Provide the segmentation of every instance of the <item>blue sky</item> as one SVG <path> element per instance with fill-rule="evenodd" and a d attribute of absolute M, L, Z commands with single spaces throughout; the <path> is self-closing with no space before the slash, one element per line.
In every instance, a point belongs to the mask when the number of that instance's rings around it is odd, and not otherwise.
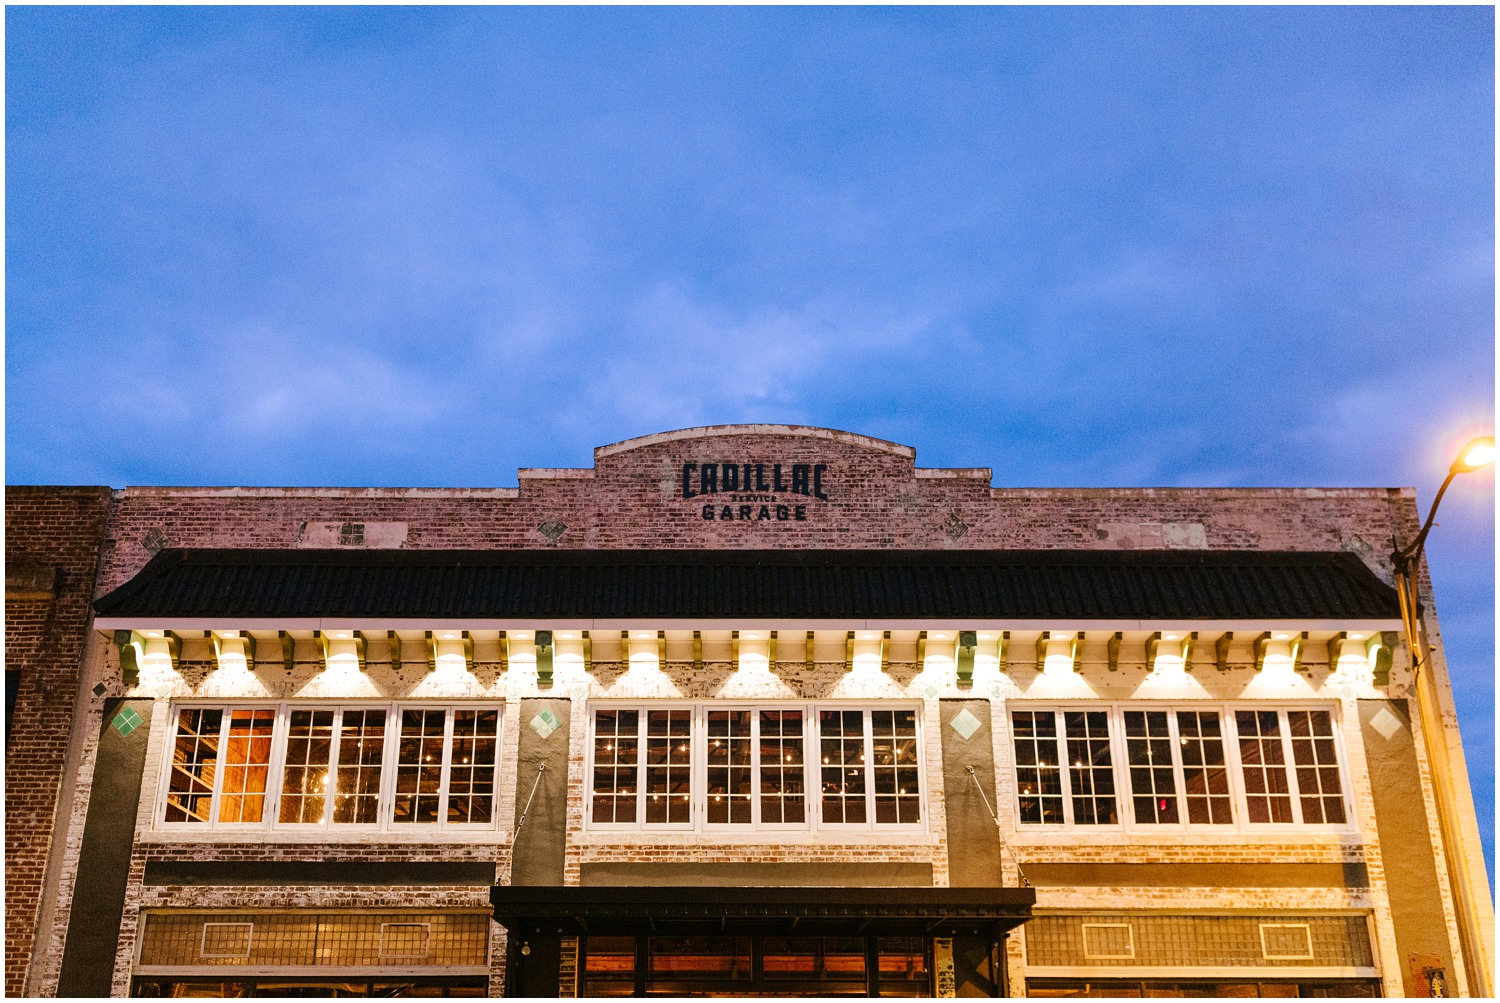
<path fill-rule="evenodd" d="M 845 428 L 913 445 L 923 466 L 993 466 L 997 485 L 1414 485 L 1425 507 L 1465 431 L 1490 431 L 1494 412 L 1494 13 L 1488 8 L 470 9 L 9 7 L 6 12 L 6 478 L 9 483 L 511 485 L 518 466 L 588 466 L 593 446 L 668 428 L 752 420 Z M 1465 477 L 1450 492 L 1429 549 L 1486 838 L 1493 844 L 1494 476 Z"/>

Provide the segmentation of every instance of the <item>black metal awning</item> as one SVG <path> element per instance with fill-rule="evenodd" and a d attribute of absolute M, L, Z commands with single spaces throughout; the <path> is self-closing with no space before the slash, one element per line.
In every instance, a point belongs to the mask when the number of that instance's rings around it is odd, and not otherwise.
<path fill-rule="evenodd" d="M 907 618 L 1260 620 L 1265 619 L 1395 619 L 1399 613 L 1396 594 L 1353 554 L 1331 552 L 1011 550 L 933 551 L 570 551 L 548 550 L 442 551 L 174 550 L 160 551 L 136 576 L 94 604 L 101 618 L 170 618 L 229 617 L 247 619 L 320 617 L 444 619 L 695 618 Z"/>
<path fill-rule="evenodd" d="M 551 886 L 493 886 L 490 894 L 496 921 L 515 934 L 553 933 L 580 934 L 726 934 L 891 935 L 951 935 L 967 933 L 1002 934 L 1030 919 L 1036 892 L 1027 888 L 880 887 L 876 888 L 793 887 Z"/>

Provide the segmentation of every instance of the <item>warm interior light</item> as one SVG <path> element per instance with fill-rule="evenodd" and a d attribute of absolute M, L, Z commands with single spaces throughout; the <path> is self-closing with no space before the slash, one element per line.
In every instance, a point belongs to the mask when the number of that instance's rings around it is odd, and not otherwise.
<path fill-rule="evenodd" d="M 1493 437 L 1478 437 L 1466 444 L 1452 468 L 1453 472 L 1469 472 L 1494 462 L 1495 458 L 1495 441 Z"/>

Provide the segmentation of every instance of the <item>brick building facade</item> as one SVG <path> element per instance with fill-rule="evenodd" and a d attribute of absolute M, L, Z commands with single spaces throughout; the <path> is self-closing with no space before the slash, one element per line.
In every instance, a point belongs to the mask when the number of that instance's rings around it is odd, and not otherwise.
<path fill-rule="evenodd" d="M 7 495 L 7 667 L 16 695 L 7 744 L 7 993 L 15 995 L 347 994 L 690 995 L 1468 994 L 1488 977 L 1454 883 L 1488 890 L 1449 696 L 1442 736 L 1423 735 L 1384 546 L 1417 530 L 1414 494 L 1390 489 L 991 489 L 989 469 L 923 470 L 909 447 L 814 427 L 735 426 L 668 432 L 597 449 L 592 469 L 522 469 L 517 489 L 10 488 Z M 1461 782 L 1464 817 L 1440 820 L 1431 791 L 1434 769 Z M 1448 694 L 1440 643 L 1432 670 Z"/>

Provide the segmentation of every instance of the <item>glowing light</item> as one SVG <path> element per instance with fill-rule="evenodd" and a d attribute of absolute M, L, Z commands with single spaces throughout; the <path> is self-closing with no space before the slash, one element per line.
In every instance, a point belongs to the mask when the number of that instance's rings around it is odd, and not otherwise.
<path fill-rule="evenodd" d="M 987 633 L 980 633 L 977 637 L 981 640 L 988 640 L 992 639 L 993 634 Z"/>
<path fill-rule="evenodd" d="M 456 638 L 456 634 L 452 632 L 446 632 L 441 636 L 445 639 L 451 640 Z"/>
<path fill-rule="evenodd" d="M 1179 639 L 1179 635 L 1174 633 L 1164 634 L 1164 639 L 1170 641 L 1175 641 Z"/>
<path fill-rule="evenodd" d="M 1282 633 L 1274 633 L 1274 639 L 1279 641 L 1288 639 L 1289 635 Z"/>
<path fill-rule="evenodd" d="M 515 633 L 515 638 L 519 640 L 526 640 L 530 638 L 529 633 L 524 631 L 519 631 Z"/>
<path fill-rule="evenodd" d="M 646 631 L 640 631 L 635 635 L 637 639 L 646 639 L 652 636 L 650 632 Z"/>
<path fill-rule="evenodd" d="M 945 640 L 948 636 L 944 633 L 934 633 L 933 635 L 934 639 L 941 640 Z"/>
<path fill-rule="evenodd" d="M 163 634 L 159 631 L 146 631 L 145 636 L 152 638 L 160 638 Z"/>
<path fill-rule="evenodd" d="M 1365 638 L 1365 634 L 1357 632 L 1349 634 L 1351 639 L 1356 640 L 1362 640 Z"/>
<path fill-rule="evenodd" d="M 759 634 L 752 632 L 748 632 L 743 636 L 747 639 L 756 640 L 759 638 Z"/>
<path fill-rule="evenodd" d="M 873 633 L 864 633 L 861 637 L 865 640 L 872 640 L 877 636 Z"/>
<path fill-rule="evenodd" d="M 560 634 L 561 639 L 571 640 L 574 639 L 574 634 L 570 632 L 564 632 Z"/>
<path fill-rule="evenodd" d="M 1493 437 L 1480 437 L 1472 440 L 1464 447 L 1459 459 L 1454 462 L 1452 469 L 1457 472 L 1469 472 L 1492 463 L 1496 458 L 1495 441 Z"/>

